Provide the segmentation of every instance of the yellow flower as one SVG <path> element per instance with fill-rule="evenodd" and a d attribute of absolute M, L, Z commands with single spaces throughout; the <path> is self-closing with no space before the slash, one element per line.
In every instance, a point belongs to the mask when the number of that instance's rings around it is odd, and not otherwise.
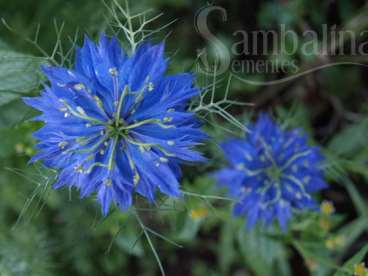
<path fill-rule="evenodd" d="M 343 235 L 339 235 L 335 237 L 335 242 L 336 246 L 341 247 L 343 247 L 345 244 L 345 237 Z"/>
<path fill-rule="evenodd" d="M 20 143 L 19 143 L 15 145 L 15 150 L 17 154 L 23 154 L 24 152 L 24 144 Z"/>
<path fill-rule="evenodd" d="M 341 235 L 337 235 L 336 237 L 330 238 L 325 241 L 325 247 L 331 250 L 335 250 L 336 248 L 340 248 L 344 246 L 345 244 L 345 237 Z"/>
<path fill-rule="evenodd" d="M 321 210 L 322 214 L 329 216 L 330 215 L 334 213 L 335 209 L 333 203 L 330 201 L 323 201 L 321 205 Z"/>
<path fill-rule="evenodd" d="M 365 264 L 363 261 L 362 263 L 356 264 L 354 266 L 354 275 L 357 276 L 365 276 L 365 274 L 367 271 L 366 266 L 365 268 Z"/>
<path fill-rule="evenodd" d="M 325 245 L 327 249 L 332 250 L 334 250 L 336 246 L 335 241 L 333 238 L 329 238 L 331 239 L 327 239 L 325 242 Z"/>
<path fill-rule="evenodd" d="M 203 218 L 207 216 L 209 212 L 208 213 L 208 209 L 204 208 L 197 208 L 199 209 L 195 209 L 191 210 L 190 214 L 191 218 L 195 219 L 199 219 Z"/>

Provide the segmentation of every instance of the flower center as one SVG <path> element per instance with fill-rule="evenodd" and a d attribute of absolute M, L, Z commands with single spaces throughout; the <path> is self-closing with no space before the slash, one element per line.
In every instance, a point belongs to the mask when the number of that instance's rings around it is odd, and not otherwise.
<path fill-rule="evenodd" d="M 108 124 L 106 127 L 106 131 L 109 137 L 113 138 L 114 137 L 120 138 L 128 136 L 129 130 L 127 127 L 127 126 L 122 119 L 120 119 L 116 121 L 115 120 L 108 123 Z"/>
<path fill-rule="evenodd" d="M 266 174 L 271 180 L 275 181 L 279 181 L 281 177 L 282 173 L 282 169 L 277 166 L 273 164 L 274 165 L 272 165 L 266 169 Z"/>

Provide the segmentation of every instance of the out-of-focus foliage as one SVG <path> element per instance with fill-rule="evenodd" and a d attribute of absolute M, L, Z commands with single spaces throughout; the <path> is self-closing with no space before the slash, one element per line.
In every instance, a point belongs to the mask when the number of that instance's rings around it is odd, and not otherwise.
<path fill-rule="evenodd" d="M 228 87 L 231 100 L 254 103 L 254 107 L 235 106 L 229 110 L 240 122 L 248 121 L 258 110 L 271 111 L 280 123 L 287 127 L 302 127 L 310 134 L 311 142 L 321 145 L 327 158 L 325 169 L 330 188 L 321 194 L 319 199 L 334 202 L 334 211 L 300 216 L 291 224 L 289 233 L 282 233 L 278 228 L 246 230 L 244 221 L 231 216 L 232 203 L 214 185 L 210 173 L 224 164 L 218 145 L 231 131 L 240 134 L 240 129 L 215 114 L 201 114 L 207 123 L 205 129 L 214 139 L 202 148 L 212 160 L 208 165 L 185 168 L 181 187 L 186 191 L 182 199 L 175 201 L 160 197 L 158 205 L 150 206 L 140 198 L 136 198 L 136 207 L 125 214 L 117 210 L 104 219 L 94 199 L 80 199 L 74 190 L 51 190 L 54 173 L 37 164 L 28 164 L 29 157 L 34 154 L 32 133 L 40 126 L 28 120 L 36 114 L 19 99 L 25 95 L 37 95 L 44 80 L 37 69 L 41 63 L 61 62 L 63 56 L 73 54 L 68 51 L 75 41 L 80 42 L 85 32 L 94 37 L 101 31 L 112 32 L 108 25 L 114 19 L 102 2 L 85 0 L 54 0 L 46 1 L 0 0 L 0 15 L 3 19 L 0 35 L 0 275 L 159 275 L 159 269 L 146 238 L 147 233 L 168 275 L 255 275 L 259 276 L 280 275 L 351 275 L 367 255 L 368 205 L 367 201 L 368 161 L 368 88 L 366 67 L 338 66 L 321 70 L 286 83 L 272 86 L 251 85 L 234 77 Z M 368 26 L 368 9 L 364 1 L 339 0 L 335 1 L 300 0 L 290 1 L 237 1 L 214 1 L 227 10 L 228 19 L 225 23 L 215 16 L 210 16 L 211 30 L 228 46 L 238 40 L 232 33 L 237 30 L 277 29 L 278 24 L 285 24 L 299 33 L 307 27 L 321 32 L 321 24 L 336 25 L 340 28 L 347 26 L 356 31 L 362 30 Z M 196 32 L 193 23 L 196 12 L 208 1 L 166 0 L 145 1 L 131 1 L 132 10 L 139 12 L 152 9 L 154 13 L 165 13 L 151 27 L 156 29 L 178 18 L 169 28 L 154 36 L 154 40 L 166 38 L 171 65 L 170 70 L 174 72 L 193 69 L 198 49 L 206 46 L 207 41 Z M 307 56 L 300 50 L 293 56 L 278 55 L 266 57 L 271 60 L 296 59 L 301 68 L 308 68 L 319 59 L 315 56 Z M 226 91 L 228 75 L 224 74 L 219 78 L 215 98 L 221 101 Z M 249 80 L 265 80 L 270 77 L 265 74 L 242 74 Z M 213 81 L 200 74 L 198 82 L 206 86 Z M 350 61 L 365 63 L 367 58 L 359 56 Z M 136 211 L 146 227 L 141 227 L 134 215 Z"/>

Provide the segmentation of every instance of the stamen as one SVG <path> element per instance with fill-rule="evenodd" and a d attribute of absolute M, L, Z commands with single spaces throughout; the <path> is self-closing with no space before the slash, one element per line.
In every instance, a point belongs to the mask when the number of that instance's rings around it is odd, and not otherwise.
<path fill-rule="evenodd" d="M 154 84 L 151 82 L 149 82 L 148 85 L 148 91 L 150 92 L 154 90 Z"/>
<path fill-rule="evenodd" d="M 75 77 L 75 75 L 71 70 L 67 70 L 67 72 L 70 76 Z"/>
<path fill-rule="evenodd" d="M 168 159 L 163 157 L 161 157 L 159 158 L 161 162 L 166 163 L 168 162 Z"/>
<path fill-rule="evenodd" d="M 85 116 L 86 114 L 86 113 L 82 107 L 78 106 L 77 106 L 76 110 L 82 115 Z"/>
<path fill-rule="evenodd" d="M 306 184 L 308 184 L 310 182 L 311 178 L 310 176 L 306 176 L 303 178 L 303 182 Z"/>
<path fill-rule="evenodd" d="M 256 176 L 263 172 L 263 169 L 254 170 L 250 170 L 246 168 L 244 164 L 240 163 L 236 166 L 236 169 L 240 171 L 244 171 L 245 172 L 247 176 Z"/>
<path fill-rule="evenodd" d="M 115 118 L 115 126 L 117 127 L 119 126 L 120 118 L 121 120 L 120 115 L 122 108 L 123 101 L 125 97 L 128 92 L 129 89 L 127 85 L 126 85 L 121 95 L 116 109 Z"/>
<path fill-rule="evenodd" d="M 68 142 L 66 141 L 61 141 L 63 142 L 59 142 L 58 146 L 63 150 L 65 149 L 65 148 L 68 144 Z"/>
<path fill-rule="evenodd" d="M 133 124 L 131 125 L 125 126 L 121 129 L 131 129 L 139 127 L 146 124 L 156 124 L 163 128 L 167 129 L 168 128 L 174 128 L 177 126 L 173 125 L 166 125 L 161 122 L 161 120 L 157 119 L 149 119 L 141 121 L 140 121 Z"/>
<path fill-rule="evenodd" d="M 164 117 L 163 120 L 165 122 L 170 122 L 174 119 L 171 117 Z"/>
<path fill-rule="evenodd" d="M 76 117 L 81 119 L 90 121 L 95 122 L 99 124 L 105 125 L 103 124 L 106 124 L 98 119 L 94 118 L 87 116 L 85 112 L 82 108 L 78 106 L 77 108 L 77 112 L 69 105 L 68 104 L 65 99 L 59 99 L 59 101 L 63 103 L 70 113 Z M 65 118 L 69 116 L 69 113 L 68 115 L 64 115 L 65 117 Z"/>
<path fill-rule="evenodd" d="M 307 156 L 311 153 L 310 150 L 306 150 L 308 151 L 301 152 L 294 155 L 288 160 L 287 159 L 286 163 L 283 165 L 282 170 L 288 169 L 287 168 L 294 163 L 294 161 L 295 161 L 300 158 L 303 157 Z M 283 160 L 284 158 L 284 157 L 282 158 Z M 279 156 L 281 157 L 281 155 Z"/>
<path fill-rule="evenodd" d="M 246 152 L 245 157 L 248 161 L 252 161 L 253 160 L 252 156 L 248 153 L 247 154 Z"/>
<path fill-rule="evenodd" d="M 140 176 L 136 170 L 135 171 L 135 172 L 133 180 L 135 186 L 137 186 L 137 184 L 138 184 L 140 180 Z"/>
<path fill-rule="evenodd" d="M 112 180 L 110 179 L 106 179 L 104 182 L 104 184 L 108 187 L 112 186 Z"/>
<path fill-rule="evenodd" d="M 110 74 L 115 77 L 118 76 L 118 72 L 116 67 L 112 67 L 114 68 L 110 68 L 109 71 Z"/>
<path fill-rule="evenodd" d="M 103 163 L 99 162 L 95 162 L 97 163 L 93 163 L 85 172 L 85 174 L 87 174 L 91 173 L 94 168 L 96 167 L 100 167 L 107 168 L 107 165 Z"/>
<path fill-rule="evenodd" d="M 77 83 L 79 84 L 75 84 L 74 87 L 75 90 L 80 91 L 86 88 L 84 84 L 82 83 Z"/>
<path fill-rule="evenodd" d="M 83 167 L 80 165 L 78 165 L 74 167 L 74 170 L 79 173 L 83 173 Z"/>
<path fill-rule="evenodd" d="M 94 96 L 93 97 L 93 98 L 98 106 L 102 109 L 103 109 L 103 104 L 100 98 L 96 95 Z"/>
<path fill-rule="evenodd" d="M 111 153 L 109 158 L 108 165 L 108 169 L 111 170 L 113 169 L 114 164 L 114 160 L 116 148 L 117 145 L 119 140 L 117 136 L 114 139 L 114 140 Z"/>

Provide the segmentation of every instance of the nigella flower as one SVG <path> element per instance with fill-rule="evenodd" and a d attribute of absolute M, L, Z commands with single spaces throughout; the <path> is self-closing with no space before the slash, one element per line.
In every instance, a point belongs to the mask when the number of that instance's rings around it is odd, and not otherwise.
<path fill-rule="evenodd" d="M 194 78 L 192 74 L 185 73 L 169 76 L 165 75 L 168 63 L 164 56 L 164 45 L 143 44 L 129 57 L 121 48 L 116 38 L 109 39 L 103 34 L 97 45 L 86 37 L 82 48 L 77 49 L 75 65 L 73 69 L 58 67 L 43 67 L 43 71 L 48 78 L 50 85 L 45 87 L 40 97 L 26 98 L 25 102 L 44 113 L 35 119 L 46 124 L 33 135 L 40 141 L 37 146 L 39 153 L 33 157 L 33 161 L 42 159 L 45 165 L 58 170 L 58 178 L 54 187 L 59 188 L 63 186 L 79 188 L 82 198 L 96 192 L 103 214 L 107 215 L 111 203 L 116 203 L 123 211 L 132 205 L 134 191 L 153 202 L 157 190 L 169 196 L 176 197 L 180 195 L 178 180 L 181 174 L 180 163 L 204 161 L 203 157 L 192 149 L 207 137 L 200 129 L 200 125 L 194 114 L 187 110 L 188 101 L 200 92 L 193 84 Z"/>
<path fill-rule="evenodd" d="M 293 211 L 315 210 L 319 205 L 311 198 L 311 193 L 326 187 L 320 165 L 323 159 L 317 147 L 308 146 L 306 137 L 301 134 L 299 130 L 285 131 L 273 122 L 267 114 L 261 114 L 257 122 L 248 126 L 249 131 L 245 139 L 232 139 L 223 143 L 222 148 L 230 165 L 214 174 L 219 184 L 228 188 L 231 196 L 235 197 L 237 201 L 233 210 L 235 216 L 246 215 L 248 228 L 252 228 L 258 221 L 262 221 L 267 225 L 276 219 L 283 230 L 286 230 L 287 223 L 292 216 Z"/>

